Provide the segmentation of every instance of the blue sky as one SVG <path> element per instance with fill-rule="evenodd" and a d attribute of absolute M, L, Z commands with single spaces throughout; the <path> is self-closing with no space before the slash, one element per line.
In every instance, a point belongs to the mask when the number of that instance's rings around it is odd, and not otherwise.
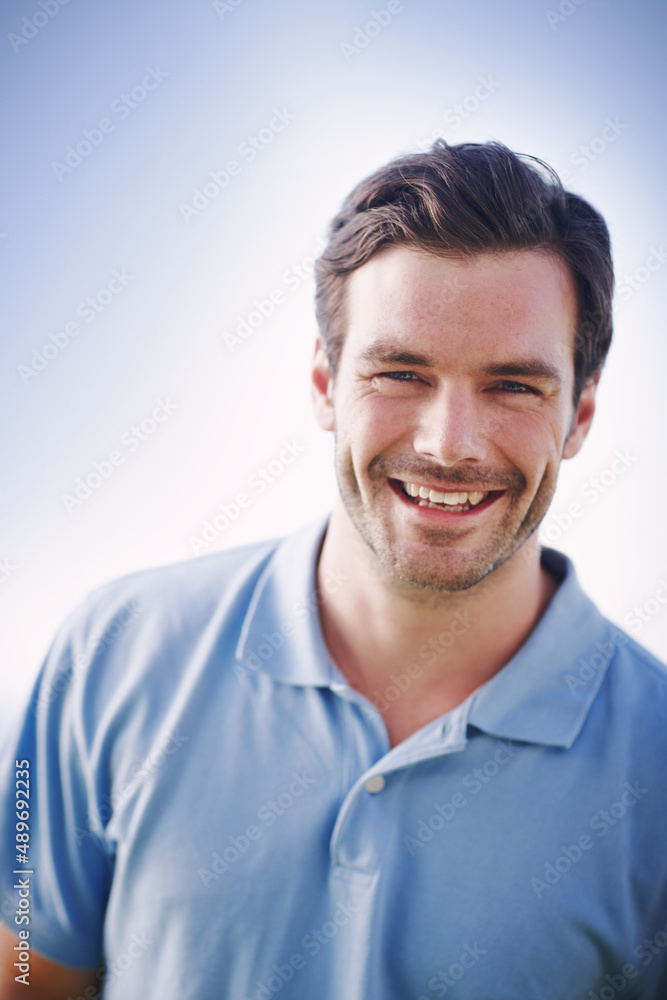
<path fill-rule="evenodd" d="M 114 0 L 19 0 L 0 9 L 4 179 L 1 200 L 3 480 L 0 538 L 0 703 L 8 717 L 25 696 L 54 631 L 68 610 L 92 588 L 120 574 L 260 538 L 278 536 L 325 513 L 333 502 L 332 441 L 316 427 L 309 405 L 308 372 L 315 334 L 310 269 L 328 221 L 353 183 L 382 163 L 441 134 L 451 142 L 494 139 L 547 160 L 606 216 L 612 233 L 619 284 L 616 337 L 600 389 L 597 422 L 580 456 L 564 466 L 556 499 L 542 529 L 548 542 L 573 556 L 582 582 L 606 614 L 630 628 L 640 641 L 667 659 L 667 614 L 657 595 L 667 577 L 667 531 L 658 498 L 664 493 L 667 420 L 662 366 L 667 358 L 661 321 L 665 311 L 665 6 L 643 0 L 562 0 L 561 4 L 529 0 L 394 0 L 390 3 L 244 0 Z M 234 500 L 244 491 L 251 500 L 242 510 Z M 219 513 L 218 528 L 204 527 Z"/>

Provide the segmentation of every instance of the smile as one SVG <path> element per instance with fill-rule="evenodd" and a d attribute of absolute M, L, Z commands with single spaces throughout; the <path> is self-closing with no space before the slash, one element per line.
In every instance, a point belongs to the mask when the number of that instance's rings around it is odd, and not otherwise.
<path fill-rule="evenodd" d="M 425 507 L 449 513 L 462 513 L 471 510 L 484 504 L 490 499 L 496 499 L 503 491 L 440 491 L 423 484 L 393 480 L 392 485 L 397 486 L 404 497 L 415 506 Z"/>

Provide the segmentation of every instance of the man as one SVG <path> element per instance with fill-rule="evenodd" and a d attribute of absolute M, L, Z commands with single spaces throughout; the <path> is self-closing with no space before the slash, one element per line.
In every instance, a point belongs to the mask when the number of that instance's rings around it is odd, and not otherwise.
<path fill-rule="evenodd" d="M 592 422 L 598 381 L 611 338 L 612 270 L 606 224 L 587 202 L 563 190 L 549 169 L 498 144 L 450 146 L 439 140 L 428 153 L 402 157 L 358 185 L 336 217 L 317 269 L 318 339 L 311 382 L 317 420 L 335 435 L 339 495 L 330 518 L 279 543 L 262 543 L 124 579 L 94 594 L 57 637 L 5 769 L 6 958 L 2 997 L 20 996 L 27 970 L 34 998 L 95 997 L 106 965 L 105 998 L 341 998 L 595 998 L 667 995 L 667 925 L 664 770 L 667 675 L 658 662 L 602 616 L 581 590 L 567 558 L 539 547 L 536 530 L 554 494 L 560 461 L 578 454 Z M 16 841 L 17 787 L 30 834 Z"/>

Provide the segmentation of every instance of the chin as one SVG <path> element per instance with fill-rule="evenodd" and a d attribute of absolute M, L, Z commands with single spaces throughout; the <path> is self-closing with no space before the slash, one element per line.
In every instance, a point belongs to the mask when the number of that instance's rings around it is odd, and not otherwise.
<path fill-rule="evenodd" d="M 428 557 L 421 559 L 392 551 L 384 551 L 373 549 L 382 566 L 397 581 L 419 589 L 442 593 L 451 593 L 465 591 L 475 586 L 508 558 L 498 554 L 495 557 L 487 553 L 460 554 L 456 558 L 452 552 L 444 553 L 440 549 L 440 558 L 435 558 L 432 552 Z"/>
<path fill-rule="evenodd" d="M 459 535 L 451 535 L 442 529 L 426 529 L 419 541 L 405 537 L 403 526 L 381 517 L 352 517 L 358 531 L 385 571 L 396 581 L 417 589 L 443 593 L 461 592 L 473 588 L 510 559 L 524 544 L 537 528 L 539 520 L 532 515 L 516 521 L 496 526 L 486 539 L 477 539 L 477 547 Z"/>

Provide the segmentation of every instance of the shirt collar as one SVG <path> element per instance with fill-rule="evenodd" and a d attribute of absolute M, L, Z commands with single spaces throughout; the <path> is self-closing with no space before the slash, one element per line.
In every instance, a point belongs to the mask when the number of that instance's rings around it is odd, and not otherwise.
<path fill-rule="evenodd" d="M 318 560 L 329 516 L 303 528 L 280 542 L 258 581 L 242 627 L 235 657 L 250 671 L 260 669 L 278 680 L 291 684 L 327 686 L 344 678 L 332 663 L 321 631 L 316 594 L 316 576 Z"/>
<path fill-rule="evenodd" d="M 512 659 L 468 699 L 468 725 L 502 738 L 547 745 L 570 747 L 581 729 L 611 659 L 609 637 L 613 629 L 580 587 L 571 560 L 553 549 L 542 548 L 542 564 L 561 582 L 547 609 L 528 639 Z M 329 517 L 303 528 L 280 542 L 258 581 L 244 621 L 235 655 L 250 673 L 259 669 L 286 684 L 340 688 L 348 684 L 339 669 L 332 663 L 321 631 L 316 594 L 317 564 Z M 587 664 L 586 683 L 573 681 L 582 661 Z M 326 589 L 344 585 L 344 576 L 334 577 L 324 583 Z"/>
<path fill-rule="evenodd" d="M 577 736 L 598 691 L 616 646 L 609 641 L 613 628 L 581 588 L 572 563 L 565 555 L 548 548 L 542 548 L 541 564 L 561 582 L 547 609 L 528 639 L 511 660 L 493 677 L 479 689 L 472 701 L 468 722 L 485 732 L 515 740 L 570 748 Z M 585 684 L 577 678 L 583 662 L 587 667 Z"/>

